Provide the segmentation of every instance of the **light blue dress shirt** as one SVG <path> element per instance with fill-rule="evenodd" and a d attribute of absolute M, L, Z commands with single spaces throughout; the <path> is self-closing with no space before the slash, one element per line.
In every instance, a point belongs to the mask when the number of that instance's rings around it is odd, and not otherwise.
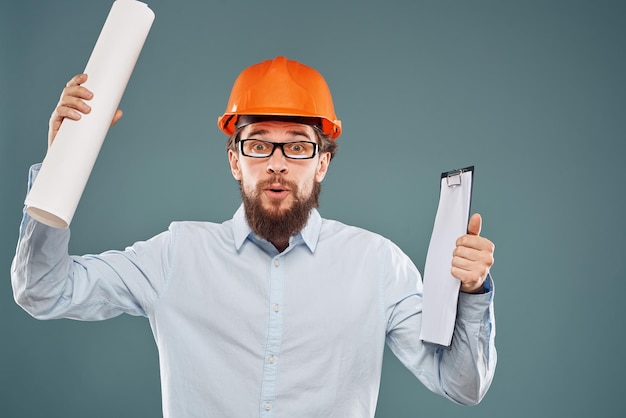
<path fill-rule="evenodd" d="M 422 277 L 410 259 L 392 242 L 376 234 L 321 217 L 314 209 L 305 228 L 290 240 L 290 246 L 281 254 L 268 242 L 251 233 L 241 206 L 232 219 L 222 223 L 173 222 L 168 230 L 147 241 L 138 242 L 123 251 L 109 251 L 98 255 L 68 256 L 69 231 L 45 226 L 24 214 L 16 253 L 11 270 L 14 293 L 17 303 L 38 319 L 67 318 L 98 321 L 124 313 L 148 317 L 159 352 L 164 418 L 217 417 L 284 417 L 373 417 L 376 408 L 385 342 L 399 359 L 429 389 L 463 405 L 479 403 L 491 383 L 496 363 L 492 282 L 487 293 L 477 295 L 461 294 L 453 342 L 449 349 L 420 342 Z"/>

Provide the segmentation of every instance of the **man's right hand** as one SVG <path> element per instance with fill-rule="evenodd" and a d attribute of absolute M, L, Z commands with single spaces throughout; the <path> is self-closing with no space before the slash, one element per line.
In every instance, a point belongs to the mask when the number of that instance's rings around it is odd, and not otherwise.
<path fill-rule="evenodd" d="M 91 107 L 84 101 L 93 99 L 93 93 L 82 85 L 89 77 L 85 74 L 78 74 L 71 79 L 66 85 L 62 93 L 59 101 L 51 116 L 49 123 L 48 142 L 48 147 L 52 144 L 57 134 L 63 120 L 67 118 L 74 120 L 79 120 L 82 114 L 87 114 L 91 111 Z M 111 127 L 122 117 L 123 113 L 120 109 L 117 109 L 112 121 Z"/>

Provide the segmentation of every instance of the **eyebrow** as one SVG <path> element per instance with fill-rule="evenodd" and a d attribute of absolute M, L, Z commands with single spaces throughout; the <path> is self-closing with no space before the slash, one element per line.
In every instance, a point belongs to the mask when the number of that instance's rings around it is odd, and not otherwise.
<path fill-rule="evenodd" d="M 306 132 L 307 131 L 299 130 L 290 130 L 286 133 L 293 136 L 302 136 L 306 138 L 307 140 L 311 140 L 311 139 Z M 251 132 L 246 136 L 250 137 L 254 135 L 262 135 L 267 134 L 270 132 L 266 129 L 259 129 Z"/>

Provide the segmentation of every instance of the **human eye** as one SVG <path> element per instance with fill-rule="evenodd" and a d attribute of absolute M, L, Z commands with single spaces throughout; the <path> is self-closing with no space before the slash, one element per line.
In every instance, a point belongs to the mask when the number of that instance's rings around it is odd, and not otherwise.
<path fill-rule="evenodd" d="M 305 142 L 290 142 L 292 143 L 287 143 L 285 146 L 290 154 L 297 155 L 308 155 L 310 151 L 311 146 L 312 145 Z"/>
<path fill-rule="evenodd" d="M 249 140 L 244 141 L 244 153 L 253 155 L 253 156 L 269 154 L 272 148 L 271 144 L 261 140 Z"/>
<path fill-rule="evenodd" d="M 266 143 L 262 141 L 253 141 L 251 145 L 253 151 L 260 152 L 267 151 L 265 150 L 269 149 L 269 144 Z"/>

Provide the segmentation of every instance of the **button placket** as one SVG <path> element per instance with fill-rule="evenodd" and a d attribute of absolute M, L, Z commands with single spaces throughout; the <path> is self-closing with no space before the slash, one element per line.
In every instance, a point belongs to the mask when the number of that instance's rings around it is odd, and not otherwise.
<path fill-rule="evenodd" d="M 283 302 L 284 268 L 284 260 L 277 256 L 271 260 L 270 269 L 270 277 L 269 281 L 270 285 L 269 295 L 270 309 L 268 319 L 268 327 L 265 351 L 265 363 L 263 371 L 261 394 L 261 412 L 262 416 L 267 417 L 273 416 L 274 401 L 276 398 L 276 394 L 279 369 L 278 361 L 283 334 L 283 322 L 281 306 Z"/>

